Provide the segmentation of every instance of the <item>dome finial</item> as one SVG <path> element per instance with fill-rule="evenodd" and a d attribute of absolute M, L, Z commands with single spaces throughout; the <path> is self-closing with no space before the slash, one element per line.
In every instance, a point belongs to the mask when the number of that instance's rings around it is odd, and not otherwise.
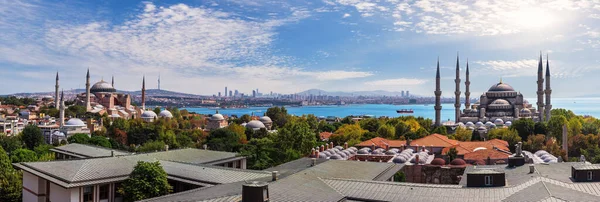
<path fill-rule="evenodd" d="M 500 82 L 498 83 L 502 84 L 503 83 L 502 78 L 501 76 L 500 78 Z"/>

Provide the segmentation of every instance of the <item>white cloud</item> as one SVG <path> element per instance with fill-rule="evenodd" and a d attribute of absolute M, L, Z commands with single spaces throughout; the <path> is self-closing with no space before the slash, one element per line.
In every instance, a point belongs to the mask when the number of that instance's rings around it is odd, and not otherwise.
<path fill-rule="evenodd" d="M 348 13 L 345 13 L 342 18 L 347 18 L 352 16 Z"/>
<path fill-rule="evenodd" d="M 397 79 L 392 79 L 380 80 L 365 82 L 365 85 L 378 86 L 411 86 L 420 85 L 425 83 L 429 80 L 424 79 L 406 78 L 401 78 Z"/>
<path fill-rule="evenodd" d="M 474 65 L 470 66 L 470 70 L 474 76 L 479 75 L 491 75 L 507 77 L 533 77 L 537 76 L 537 71 L 539 63 L 539 60 L 535 59 L 536 60 L 516 60 L 512 61 L 502 60 L 478 61 L 473 61 Z M 599 65 L 566 65 L 561 61 L 550 60 L 550 68 L 551 76 L 555 78 L 571 78 L 584 76 L 587 73 L 600 69 Z M 546 70 L 546 58 L 543 58 L 543 69 Z"/>

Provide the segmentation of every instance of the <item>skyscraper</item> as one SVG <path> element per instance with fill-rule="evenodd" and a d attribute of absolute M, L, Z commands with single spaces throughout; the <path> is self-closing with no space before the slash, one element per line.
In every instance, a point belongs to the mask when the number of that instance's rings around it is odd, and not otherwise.
<path fill-rule="evenodd" d="M 229 88 L 225 87 L 224 96 L 227 97 L 228 89 Z"/>
<path fill-rule="evenodd" d="M 158 76 L 158 90 L 160 90 L 161 89 L 160 84 L 161 80 L 160 82 L 160 73 Z"/>
<path fill-rule="evenodd" d="M 229 97 L 233 97 L 233 93 L 230 89 L 229 92 Z"/>
<path fill-rule="evenodd" d="M 405 92 L 403 91 L 401 91 L 401 97 L 404 97 L 405 96 Z"/>

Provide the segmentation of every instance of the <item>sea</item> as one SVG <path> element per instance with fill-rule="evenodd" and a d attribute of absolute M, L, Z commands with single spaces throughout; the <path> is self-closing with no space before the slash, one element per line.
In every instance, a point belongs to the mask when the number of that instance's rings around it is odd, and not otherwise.
<path fill-rule="evenodd" d="M 312 114 L 316 116 L 326 116 L 344 117 L 352 115 L 371 115 L 377 117 L 385 116 L 389 117 L 408 116 L 418 116 L 433 119 L 435 118 L 434 104 L 391 105 L 383 104 L 349 104 L 347 105 L 328 105 L 316 106 L 286 107 L 288 113 L 299 116 L 303 115 Z M 562 108 L 571 110 L 578 115 L 585 115 L 600 118 L 600 98 L 553 98 L 552 103 L 553 109 Z M 247 108 L 225 109 L 218 109 L 220 114 L 229 115 L 235 115 L 240 116 L 246 114 L 252 114 L 262 116 L 269 107 L 249 107 Z M 441 120 L 450 120 L 454 119 L 454 107 L 452 103 L 442 104 Z M 191 112 L 195 112 L 201 114 L 214 114 L 216 109 L 212 108 L 184 108 Z M 415 112 L 411 114 L 400 114 L 395 111 L 400 109 L 411 109 Z M 535 106 L 536 98 L 526 99 Z M 464 108 L 464 102 L 461 106 Z"/>

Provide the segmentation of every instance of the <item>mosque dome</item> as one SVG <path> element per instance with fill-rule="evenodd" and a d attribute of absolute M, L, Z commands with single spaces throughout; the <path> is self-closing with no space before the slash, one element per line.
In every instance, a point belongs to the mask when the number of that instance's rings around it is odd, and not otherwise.
<path fill-rule="evenodd" d="M 338 154 L 335 154 L 329 157 L 331 159 L 340 160 L 344 159 Z"/>
<path fill-rule="evenodd" d="M 466 162 L 462 159 L 457 158 L 453 160 L 450 162 L 450 165 L 466 165 Z"/>
<path fill-rule="evenodd" d="M 506 126 L 510 127 L 512 124 L 512 122 L 510 121 L 506 121 L 505 124 Z"/>
<path fill-rule="evenodd" d="M 253 120 L 249 122 L 246 125 L 247 128 L 255 129 L 266 128 L 264 124 L 262 122 L 255 120 Z"/>
<path fill-rule="evenodd" d="M 171 112 L 167 110 L 164 110 L 160 112 L 158 116 L 160 117 L 167 118 L 173 118 L 173 116 Z"/>
<path fill-rule="evenodd" d="M 473 127 L 476 125 L 474 123 L 469 121 L 469 123 L 468 121 L 465 125 L 468 127 Z"/>
<path fill-rule="evenodd" d="M 65 126 L 86 126 L 86 124 L 80 119 L 76 118 L 72 118 L 68 120 L 65 124 Z"/>
<path fill-rule="evenodd" d="M 272 123 L 272 122 L 271 118 L 267 116 L 264 116 L 260 118 L 259 121 L 263 123 Z"/>
<path fill-rule="evenodd" d="M 213 114 L 210 118 L 210 120 L 215 121 L 220 121 L 224 120 L 224 119 L 223 115 L 216 113 L 217 114 Z"/>
<path fill-rule="evenodd" d="M 510 105 L 509 101 L 502 99 L 497 99 L 493 101 L 490 105 Z"/>
<path fill-rule="evenodd" d="M 500 82 L 490 87 L 488 91 L 495 91 L 493 92 L 502 91 L 515 91 L 514 88 L 507 84 L 502 82 Z"/>
<path fill-rule="evenodd" d="M 505 122 L 501 119 L 496 119 L 494 122 L 495 125 L 503 125 L 504 123 Z"/>
<path fill-rule="evenodd" d="M 361 150 L 363 149 L 357 151 L 359 152 L 356 153 L 361 154 L 369 154 L 369 151 L 367 150 Z"/>
<path fill-rule="evenodd" d="M 327 155 L 324 153 L 319 153 L 318 159 L 319 158 L 327 158 Z"/>
<path fill-rule="evenodd" d="M 529 109 L 525 108 L 524 108 L 520 110 L 520 114 L 530 114 L 531 112 Z"/>
<path fill-rule="evenodd" d="M 525 99 L 523 99 L 523 103 L 525 104 L 529 104 L 529 101 Z"/>
<path fill-rule="evenodd" d="M 444 160 L 440 158 L 436 158 L 432 160 L 430 164 L 434 165 L 438 165 L 442 166 L 445 165 L 445 160 Z"/>
<path fill-rule="evenodd" d="M 116 89 L 110 84 L 109 83 L 102 80 L 101 81 L 96 83 L 90 88 L 90 92 L 92 93 L 107 92 L 116 92 Z"/>
<path fill-rule="evenodd" d="M 156 118 L 157 116 L 155 112 L 148 110 L 149 111 L 145 111 L 141 114 L 141 118 Z"/>

